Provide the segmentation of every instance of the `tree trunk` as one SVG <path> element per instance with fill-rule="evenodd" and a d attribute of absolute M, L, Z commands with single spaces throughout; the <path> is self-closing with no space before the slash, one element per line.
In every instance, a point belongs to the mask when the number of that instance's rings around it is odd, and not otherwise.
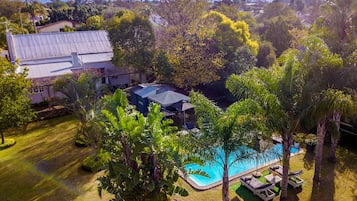
<path fill-rule="evenodd" d="M 5 142 L 5 138 L 4 133 L 0 131 L 1 135 L 2 143 L 0 144 L 4 144 Z"/>
<path fill-rule="evenodd" d="M 283 139 L 282 143 L 283 145 L 283 175 L 281 183 L 281 195 L 280 200 L 286 200 L 287 198 L 288 180 L 288 173 L 290 166 L 290 156 L 292 141 L 292 136 L 288 133 L 284 133 L 282 137 Z"/>
<path fill-rule="evenodd" d="M 319 119 L 317 127 L 317 143 L 316 147 L 315 164 L 315 169 L 313 181 L 313 184 L 315 187 L 318 186 L 320 179 L 320 173 L 322 160 L 323 152 L 324 140 L 326 132 L 326 122 L 327 118 L 325 115 L 324 117 Z"/>
<path fill-rule="evenodd" d="M 339 135 L 340 135 L 339 131 L 340 127 L 341 113 L 334 111 L 332 118 L 333 122 L 336 124 L 336 128 L 338 132 L 338 135 L 331 134 L 331 146 L 329 159 L 331 162 L 335 162 L 336 160 L 336 151 L 339 139 Z"/>
<path fill-rule="evenodd" d="M 229 201 L 229 186 L 228 169 L 228 160 L 229 154 L 225 153 L 224 164 L 223 180 L 222 193 L 222 201 Z"/>

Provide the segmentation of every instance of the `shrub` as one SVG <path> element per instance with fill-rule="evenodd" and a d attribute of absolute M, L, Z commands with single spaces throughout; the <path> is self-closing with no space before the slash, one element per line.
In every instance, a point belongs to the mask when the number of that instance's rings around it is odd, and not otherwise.
<path fill-rule="evenodd" d="M 312 145 L 316 145 L 317 143 L 317 136 L 314 134 L 310 134 L 306 135 L 304 142 L 305 140 L 305 144 L 312 146 Z"/>
<path fill-rule="evenodd" d="M 109 162 L 110 158 L 110 154 L 109 153 L 102 150 L 100 150 L 100 152 L 95 156 L 89 156 L 83 160 L 82 164 L 82 168 L 87 171 L 92 172 L 97 172 L 103 169 L 105 165 Z"/>
<path fill-rule="evenodd" d="M 16 144 L 16 143 L 15 139 L 7 138 L 6 140 L 5 138 L 5 143 L 4 144 L 0 144 L 0 150 L 5 149 L 12 146 Z"/>
<path fill-rule="evenodd" d="M 75 140 L 75 145 L 79 147 L 87 147 L 89 146 L 89 142 L 88 141 L 84 135 L 77 135 L 77 138 Z"/>
<path fill-rule="evenodd" d="M 297 134 L 293 136 L 295 142 L 299 143 L 303 143 L 304 142 L 305 134 L 303 133 L 297 133 Z"/>

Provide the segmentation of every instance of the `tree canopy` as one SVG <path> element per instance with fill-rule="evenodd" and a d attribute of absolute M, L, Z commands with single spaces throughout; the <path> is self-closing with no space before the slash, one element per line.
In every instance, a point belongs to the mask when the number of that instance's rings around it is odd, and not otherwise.
<path fill-rule="evenodd" d="M 34 115 L 30 106 L 31 100 L 28 96 L 29 93 L 28 90 L 31 86 L 30 80 L 26 79 L 27 72 L 19 73 L 16 72 L 16 66 L 10 63 L 4 58 L 0 58 L 0 116 L 0 131 L 2 138 L 2 145 L 4 142 L 4 130 L 12 127 L 21 125 L 26 123 L 30 121 Z"/>
<path fill-rule="evenodd" d="M 149 70 L 152 66 L 152 62 L 154 55 L 155 42 L 155 38 L 151 23 L 149 21 L 147 18 L 140 16 L 131 11 L 126 10 L 124 11 L 120 11 L 109 23 L 107 28 L 109 35 L 110 40 L 113 46 L 114 52 L 113 63 L 120 67 L 130 67 L 136 69 L 141 73 L 150 71 Z"/>

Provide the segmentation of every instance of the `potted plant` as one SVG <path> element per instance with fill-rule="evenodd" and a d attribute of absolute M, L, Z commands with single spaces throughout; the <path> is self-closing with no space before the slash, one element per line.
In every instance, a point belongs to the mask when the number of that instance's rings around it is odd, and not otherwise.
<path fill-rule="evenodd" d="M 310 134 L 306 135 L 304 142 L 305 142 L 307 152 L 314 152 L 315 147 L 317 143 L 317 136 L 314 134 Z"/>
<path fill-rule="evenodd" d="M 294 142 L 294 147 L 299 148 L 301 143 L 302 145 L 304 142 L 305 134 L 303 133 L 298 133 L 293 136 Z"/>

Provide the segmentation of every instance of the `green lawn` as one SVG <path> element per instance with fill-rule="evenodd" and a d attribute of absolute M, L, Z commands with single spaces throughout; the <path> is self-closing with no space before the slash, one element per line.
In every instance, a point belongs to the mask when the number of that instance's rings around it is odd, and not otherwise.
<path fill-rule="evenodd" d="M 81 200 L 86 201 L 99 200 L 96 189 L 97 189 L 96 182 L 97 175 L 85 172 L 81 168 L 81 161 L 87 156 L 91 154 L 91 149 L 87 148 L 79 148 L 74 145 L 74 139 L 76 131 L 77 121 L 71 116 L 61 118 L 33 123 L 24 128 L 10 130 L 5 136 L 16 139 L 16 145 L 7 149 L 0 151 L 0 201 L 41 201 L 39 200 L 53 201 Z"/>
<path fill-rule="evenodd" d="M 74 138 L 76 131 L 77 122 L 74 117 L 68 116 L 61 118 L 33 123 L 24 128 L 10 130 L 5 136 L 16 139 L 16 145 L 10 148 L 4 150 L 0 150 L 0 201 L 69 201 L 73 200 L 80 201 L 91 201 L 100 200 L 97 194 L 97 187 L 96 178 L 100 175 L 85 172 L 80 168 L 81 162 L 85 157 L 91 154 L 91 149 L 87 148 L 79 148 L 74 145 Z M 313 158 L 309 155 L 302 155 L 291 158 L 292 170 L 303 169 L 305 173 L 301 176 L 305 181 L 302 190 L 289 190 L 290 200 L 321 200 L 325 201 L 340 200 L 357 201 L 357 153 L 340 148 L 338 151 L 339 162 L 335 164 L 328 163 L 325 158 L 322 173 L 322 187 L 317 191 L 312 192 Z M 174 196 L 172 200 L 188 201 L 214 201 L 221 200 L 221 186 L 211 190 L 200 192 L 194 190 L 187 185 L 183 180 L 179 182 L 189 190 L 191 196 L 185 197 L 180 197 Z M 232 200 L 248 200 L 250 201 L 259 200 L 248 190 L 235 181 L 231 183 L 230 194 Z M 108 195 L 102 199 L 108 201 Z"/>

